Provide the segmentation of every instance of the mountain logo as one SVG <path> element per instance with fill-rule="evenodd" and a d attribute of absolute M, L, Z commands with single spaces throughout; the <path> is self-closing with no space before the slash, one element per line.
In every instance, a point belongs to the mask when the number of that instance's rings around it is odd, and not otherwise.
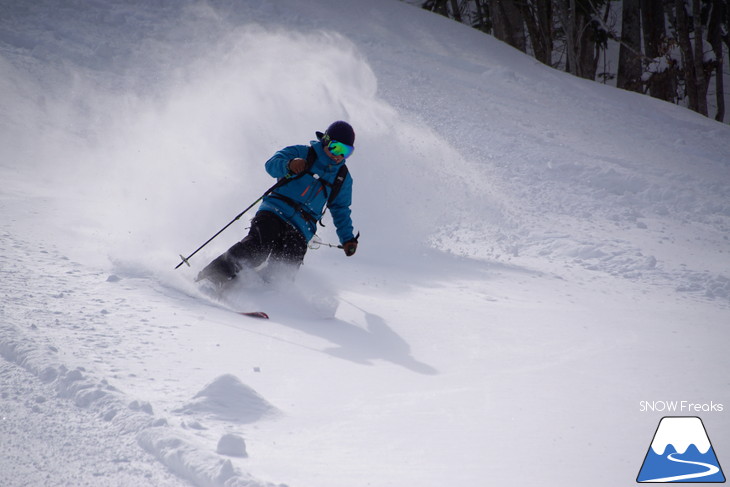
<path fill-rule="evenodd" d="M 639 483 L 699 482 L 706 483 L 724 483 L 726 480 L 715 453 L 703 423 L 699 417 L 664 417 L 660 421 L 641 468 L 636 480 Z"/>

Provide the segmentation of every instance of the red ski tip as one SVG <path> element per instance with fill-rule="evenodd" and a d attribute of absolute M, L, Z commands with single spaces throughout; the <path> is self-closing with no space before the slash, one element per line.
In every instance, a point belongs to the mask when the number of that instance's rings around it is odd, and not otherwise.
<path fill-rule="evenodd" d="M 269 317 L 266 313 L 262 312 L 239 312 L 239 314 L 250 317 L 264 319 L 269 319 Z"/>

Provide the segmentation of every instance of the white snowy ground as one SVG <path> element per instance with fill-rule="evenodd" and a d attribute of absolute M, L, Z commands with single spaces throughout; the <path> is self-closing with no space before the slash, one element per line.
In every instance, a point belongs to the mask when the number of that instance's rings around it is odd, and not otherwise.
<path fill-rule="evenodd" d="M 629 485 L 633 482 L 662 415 L 701 415 L 721 464 L 730 464 L 730 241 L 730 128 L 680 108 L 564 75 L 466 27 L 393 0 L 246 1 L 70 2 L 0 2 L 0 486 L 266 485 L 317 486 Z M 310 251 L 294 285 L 239 286 L 227 298 L 235 309 L 268 311 L 271 321 L 238 316 L 200 296 L 191 279 L 204 264 L 245 234 L 246 221 L 239 222 L 192 260 L 193 267 L 174 270 L 178 254 L 192 251 L 271 185 L 262 163 L 280 146 L 310 141 L 314 132 L 340 117 L 354 123 L 358 149 L 349 164 L 355 179 L 354 222 L 362 234 L 360 250 L 352 259 L 328 247 Z M 698 403 L 701 411 L 643 412 L 641 400 Z M 335 241 L 330 222 L 320 237 Z"/>

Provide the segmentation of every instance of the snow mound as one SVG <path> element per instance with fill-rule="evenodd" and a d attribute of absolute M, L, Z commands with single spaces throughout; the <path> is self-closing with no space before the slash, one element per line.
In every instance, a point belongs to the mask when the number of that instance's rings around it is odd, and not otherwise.
<path fill-rule="evenodd" d="M 222 436 L 219 441 L 217 447 L 217 453 L 224 455 L 238 457 L 248 457 L 244 438 L 238 435 L 229 433 Z"/>
<path fill-rule="evenodd" d="M 226 374 L 217 378 L 194 396 L 193 400 L 174 412 L 185 414 L 203 414 L 220 420 L 241 423 L 251 423 L 278 414 L 278 409 L 272 405 L 250 387 L 244 384 L 236 377 L 230 374 Z"/>
<path fill-rule="evenodd" d="M 276 484 L 257 480 L 246 472 L 242 472 L 233 465 L 229 459 L 222 459 L 216 454 L 198 448 L 182 434 L 170 428 L 149 428 L 141 432 L 138 436 L 138 442 L 146 450 L 157 458 L 173 472 L 180 477 L 189 480 L 196 485 L 203 485 L 213 487 L 272 487 Z"/>
<path fill-rule="evenodd" d="M 56 399 L 68 401 L 78 409 L 90 413 L 85 421 L 92 422 L 100 419 L 118 432 L 119 439 L 131 434 L 139 446 L 157 459 L 177 476 L 196 485 L 216 487 L 272 487 L 276 484 L 259 480 L 236 467 L 227 459 L 222 459 L 218 454 L 202 449 L 196 441 L 182 431 L 170 426 L 166 419 L 154 415 L 152 405 L 144 401 L 134 400 L 102 379 L 98 379 L 81 367 L 71 368 L 59 362 L 57 348 L 27 337 L 20 328 L 10 325 L 0 325 L 0 358 L 25 370 L 40 381 L 55 390 Z M 242 391 L 247 391 L 246 410 L 263 412 L 274 409 L 254 392 L 242 384 L 233 376 L 223 376 L 199 393 L 215 404 L 214 398 L 223 396 L 223 405 L 240 400 Z M 241 456 L 241 443 L 235 439 L 222 437 L 223 446 L 217 447 L 229 456 Z M 40 414 L 40 405 L 49 399 L 44 396 L 37 396 L 34 400 L 36 404 L 33 411 Z M 251 411 L 247 417 L 254 417 Z"/>

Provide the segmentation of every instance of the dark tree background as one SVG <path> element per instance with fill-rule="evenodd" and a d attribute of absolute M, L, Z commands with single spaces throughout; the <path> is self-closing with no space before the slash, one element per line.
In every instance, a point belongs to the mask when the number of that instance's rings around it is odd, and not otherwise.
<path fill-rule="evenodd" d="M 586 79 L 615 83 L 618 88 L 642 93 L 684 106 L 720 121 L 725 120 L 725 96 L 724 77 L 728 75 L 728 53 L 730 49 L 730 0 L 416 0 L 405 0 L 422 8 L 464 23 L 489 34 L 534 57 L 542 63 Z"/>

